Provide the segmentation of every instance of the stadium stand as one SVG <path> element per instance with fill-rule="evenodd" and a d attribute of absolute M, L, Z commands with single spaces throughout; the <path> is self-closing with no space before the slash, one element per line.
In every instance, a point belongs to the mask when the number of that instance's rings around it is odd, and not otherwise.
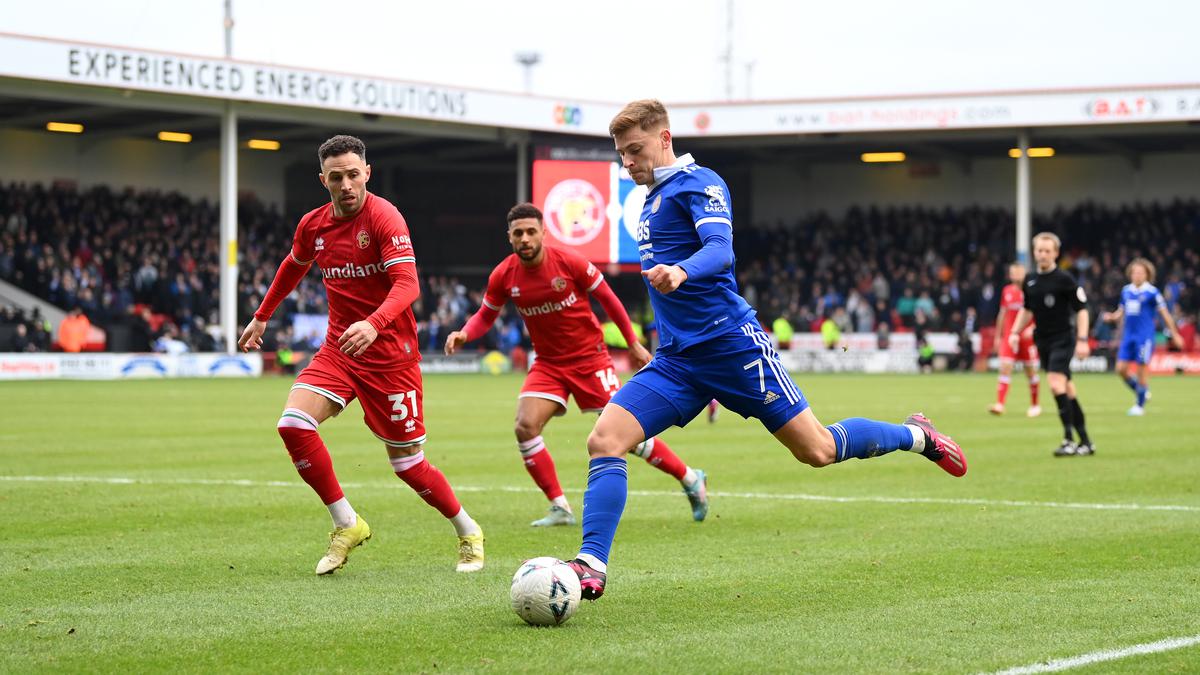
<path fill-rule="evenodd" d="M 1013 214 L 1006 209 L 977 207 L 964 209 L 855 207 L 838 217 L 821 213 L 796 222 L 740 227 L 734 240 L 739 262 L 739 281 L 766 327 L 783 316 L 799 331 L 819 332 L 824 319 L 835 320 L 841 332 L 913 331 L 973 332 L 993 323 L 1011 245 Z M 78 305 L 92 322 L 107 331 L 109 351 L 206 351 L 222 348 L 216 330 L 219 253 L 216 204 L 174 193 L 0 183 L 0 278 L 66 311 Z M 1088 203 L 1035 216 L 1034 231 L 1057 231 L 1065 240 L 1063 264 L 1084 282 L 1094 311 L 1115 307 L 1124 279 L 1124 263 L 1143 255 L 1159 264 L 1158 284 L 1193 341 L 1200 302 L 1200 201 L 1112 206 Z M 253 199 L 239 202 L 241 257 L 238 302 L 242 321 L 255 309 L 283 252 L 288 250 L 295 219 Z M 460 278 L 422 269 L 422 297 L 415 306 L 423 349 L 433 350 L 479 306 L 483 278 Z M 325 297 L 319 277 L 314 271 L 284 303 L 267 337 L 267 350 L 311 351 L 321 342 L 321 330 L 299 330 L 292 317 L 325 314 Z M 41 316 L 26 316 L 9 306 L 0 313 L 0 349 L 25 351 L 55 348 L 49 337 L 54 331 Z M 518 317 L 509 308 L 480 346 L 507 352 L 528 341 Z M 616 285 L 634 314 L 644 304 L 638 283 Z M 1098 326 L 1097 339 L 1103 344 L 1107 329 Z"/>

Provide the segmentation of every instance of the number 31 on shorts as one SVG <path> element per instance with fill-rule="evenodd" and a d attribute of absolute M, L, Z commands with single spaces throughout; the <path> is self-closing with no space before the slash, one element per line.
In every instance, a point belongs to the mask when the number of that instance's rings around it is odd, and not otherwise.
<path fill-rule="evenodd" d="M 410 413 L 413 418 L 420 418 L 417 400 L 417 394 L 416 390 L 410 390 L 407 392 L 389 395 L 387 399 L 393 403 L 392 409 L 395 414 L 390 415 L 393 422 L 402 421 L 409 417 Z M 409 403 L 405 404 L 406 398 Z"/>
<path fill-rule="evenodd" d="M 605 391 L 612 395 L 620 388 L 620 382 L 615 373 L 613 367 L 606 368 L 608 369 L 596 371 L 594 374 L 600 381 Z"/>

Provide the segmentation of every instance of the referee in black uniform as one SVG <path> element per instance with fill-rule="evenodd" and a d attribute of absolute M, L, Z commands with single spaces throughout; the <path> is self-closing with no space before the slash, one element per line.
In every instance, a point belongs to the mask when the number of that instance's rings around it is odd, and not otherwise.
<path fill-rule="evenodd" d="M 1095 450 L 1086 431 L 1084 412 L 1077 398 L 1075 384 L 1072 380 L 1070 366 L 1072 355 L 1082 360 L 1089 355 L 1089 316 L 1086 306 L 1086 295 L 1075 279 L 1056 265 L 1061 246 L 1060 238 L 1051 232 L 1041 232 L 1032 239 L 1036 271 L 1026 277 L 1024 288 L 1024 307 L 1019 313 L 1008 339 L 1015 353 L 1019 345 L 1019 335 L 1033 317 L 1036 321 L 1034 336 L 1042 367 L 1047 373 L 1048 384 L 1055 398 L 1064 431 L 1064 440 L 1054 452 L 1054 456 L 1085 456 L 1094 454 Z M 1074 443 L 1073 430 L 1079 434 L 1079 444 Z M 1073 330 L 1071 323 L 1072 315 L 1075 319 Z"/>

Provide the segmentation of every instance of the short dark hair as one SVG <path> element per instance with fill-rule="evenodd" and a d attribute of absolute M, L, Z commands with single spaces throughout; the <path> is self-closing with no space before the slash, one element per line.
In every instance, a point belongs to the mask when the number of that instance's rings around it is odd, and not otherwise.
<path fill-rule="evenodd" d="M 355 153 L 366 163 L 366 148 L 364 142 L 356 137 L 348 135 L 335 135 L 321 144 L 318 150 L 319 163 L 323 166 L 324 159 L 333 156 L 338 156 L 349 153 Z"/>
<path fill-rule="evenodd" d="M 533 203 L 525 202 L 516 205 L 510 209 L 507 215 L 507 225 L 511 226 L 512 223 L 516 220 L 528 218 L 533 218 L 537 220 L 539 224 L 543 224 L 543 214 Z"/>

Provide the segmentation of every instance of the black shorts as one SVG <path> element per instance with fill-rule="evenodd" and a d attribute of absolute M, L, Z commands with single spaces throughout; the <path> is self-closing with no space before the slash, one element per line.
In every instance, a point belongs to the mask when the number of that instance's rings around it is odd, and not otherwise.
<path fill-rule="evenodd" d="M 1065 374 L 1069 380 L 1071 376 L 1070 364 L 1075 352 L 1075 340 L 1071 332 L 1066 332 L 1055 335 L 1045 336 L 1035 336 L 1035 342 L 1040 358 L 1042 369 L 1049 373 L 1060 373 Z"/>

